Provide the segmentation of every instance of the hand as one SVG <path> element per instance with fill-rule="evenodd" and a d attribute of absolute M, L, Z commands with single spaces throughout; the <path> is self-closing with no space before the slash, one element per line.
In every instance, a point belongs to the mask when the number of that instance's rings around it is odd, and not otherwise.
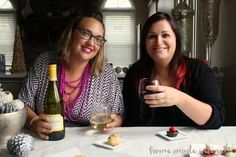
<path fill-rule="evenodd" d="M 144 96 L 145 102 L 145 103 L 149 105 L 149 107 L 166 107 L 176 105 L 178 105 L 181 98 L 181 91 L 178 90 L 172 87 L 157 85 L 159 86 L 155 86 L 151 85 L 152 86 L 147 86 L 147 90 L 154 91 L 159 91 L 159 93 L 155 94 L 148 94 Z"/>
<path fill-rule="evenodd" d="M 110 117 L 112 120 L 111 122 L 107 124 L 103 131 L 109 131 L 113 129 L 114 127 L 118 127 L 121 126 L 122 122 L 122 117 L 118 115 L 114 114 L 111 114 Z"/>
<path fill-rule="evenodd" d="M 38 119 L 34 121 L 32 125 L 32 129 L 40 136 L 40 138 L 47 140 L 49 139 L 48 134 L 52 132 L 52 129 L 51 125 L 48 121 L 46 116 L 44 115 L 46 114 L 40 114 Z"/>

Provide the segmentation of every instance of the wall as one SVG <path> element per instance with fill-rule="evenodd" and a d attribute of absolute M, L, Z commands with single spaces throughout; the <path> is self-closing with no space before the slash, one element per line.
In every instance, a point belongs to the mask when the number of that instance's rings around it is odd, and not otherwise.
<path fill-rule="evenodd" d="M 23 18 L 21 11 L 25 8 L 25 0 L 17 0 L 17 6 L 18 24 L 19 24 L 22 32 L 24 32 L 22 35 L 22 40 L 25 56 L 25 60 L 27 71 L 33 63 L 36 57 L 41 53 L 45 51 L 54 51 L 56 48 L 57 42 L 59 38 L 61 33 L 64 29 L 68 23 L 74 15 L 74 14 L 68 17 L 64 17 L 62 13 L 72 8 L 76 10 L 75 16 L 80 10 L 99 9 L 103 1 L 101 0 L 79 0 L 81 1 L 73 0 L 68 0 L 66 4 L 63 0 L 50 0 L 44 1 L 30 0 L 30 5 L 33 10 L 33 14 Z M 143 23 L 148 15 L 147 2 L 146 0 L 133 0 L 136 9 L 137 17 L 136 23 Z"/>
<path fill-rule="evenodd" d="M 42 1 L 34 0 L 30 0 L 30 6 L 33 10 L 32 13 L 24 17 L 21 11 L 26 9 L 26 0 L 19 0 L 15 2 L 17 7 L 17 23 L 19 24 L 22 34 L 22 42 L 25 55 L 25 62 L 27 70 L 28 71 L 37 56 L 41 53 L 47 51 L 55 51 L 57 46 L 58 40 L 61 34 L 67 25 L 72 19 L 74 17 L 82 10 L 98 9 L 99 8 L 98 4 L 98 0 L 67 0 L 65 4 L 65 0 L 46 0 Z"/>
<path fill-rule="evenodd" d="M 144 24 L 144 23 L 146 20 L 148 16 L 148 1 L 146 0 L 133 0 L 136 10 L 136 19 L 137 17 L 136 21 L 137 25 L 139 23 Z"/>
<path fill-rule="evenodd" d="M 235 54 L 236 48 L 236 43 L 235 45 L 236 37 L 236 21 L 234 16 L 236 13 L 236 1 L 234 0 L 222 0 L 221 4 L 220 17 L 220 22 L 219 35 L 216 41 L 212 51 L 212 64 L 218 66 L 223 73 L 224 73 L 223 84 L 222 88 L 223 88 L 222 92 L 224 99 L 226 114 L 225 125 L 236 125 L 236 120 L 235 116 L 236 106 L 235 90 L 236 86 L 236 73 L 235 66 L 236 52 Z"/>
<path fill-rule="evenodd" d="M 1 88 L 5 91 L 10 91 L 13 95 L 14 98 L 17 98 L 18 96 L 18 94 L 22 86 L 23 80 L 24 82 L 25 75 L 23 74 L 16 74 L 6 75 L 0 74 L 0 78 Z"/>

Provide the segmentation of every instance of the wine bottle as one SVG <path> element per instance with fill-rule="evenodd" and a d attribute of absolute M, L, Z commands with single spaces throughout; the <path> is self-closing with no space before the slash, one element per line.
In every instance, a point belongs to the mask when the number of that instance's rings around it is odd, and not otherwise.
<path fill-rule="evenodd" d="M 44 112 L 52 126 L 52 133 L 48 134 L 49 138 L 49 140 L 53 140 L 51 141 L 63 139 L 65 135 L 64 114 L 64 106 L 60 98 L 59 91 L 58 93 L 57 74 L 57 69 L 56 64 L 49 64 L 49 82 L 45 99 L 44 108 Z"/>

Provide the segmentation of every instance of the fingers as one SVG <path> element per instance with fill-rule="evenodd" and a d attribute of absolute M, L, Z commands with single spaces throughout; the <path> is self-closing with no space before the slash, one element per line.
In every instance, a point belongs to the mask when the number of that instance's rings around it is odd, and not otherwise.
<path fill-rule="evenodd" d="M 163 92 L 162 93 L 152 94 L 146 94 L 144 97 L 144 99 L 148 101 L 149 100 L 160 100 L 165 98 L 165 96 Z"/>
<path fill-rule="evenodd" d="M 170 99 L 167 96 L 167 92 L 168 91 L 164 90 L 164 87 L 158 86 L 149 86 L 147 87 L 149 90 L 156 91 L 161 91 L 160 93 L 152 94 L 147 94 L 144 96 L 145 102 L 150 107 L 161 107 L 170 106 L 170 104 L 168 99 Z"/>
<path fill-rule="evenodd" d="M 151 91 L 164 92 L 165 88 L 164 86 L 158 85 L 148 85 L 150 86 L 146 86 L 146 89 Z"/>
<path fill-rule="evenodd" d="M 48 137 L 49 139 L 48 134 L 52 132 L 52 128 L 50 123 L 48 122 L 47 118 L 44 114 L 40 114 L 42 115 L 39 115 L 39 119 L 35 122 L 34 127 L 35 132 L 41 137 L 39 138 L 46 139 L 47 141 Z"/>
<path fill-rule="evenodd" d="M 166 105 L 168 104 L 163 100 L 155 100 L 153 101 L 147 101 L 146 105 L 147 104 L 150 105 L 148 106 L 152 108 L 157 107 L 166 107 L 170 105 Z"/>
<path fill-rule="evenodd" d="M 110 131 L 115 127 L 119 126 L 119 120 L 117 115 L 115 114 L 111 114 L 110 117 L 112 120 L 111 122 L 107 124 L 103 131 Z"/>
<path fill-rule="evenodd" d="M 38 135 L 39 135 L 41 139 L 48 140 L 49 139 L 48 135 L 44 134 L 39 132 Z"/>
<path fill-rule="evenodd" d="M 157 98 L 159 97 L 155 98 L 155 96 L 150 99 L 145 99 L 145 103 L 149 105 L 149 107 L 162 107 L 167 106 L 167 100 L 164 98 Z"/>
<path fill-rule="evenodd" d="M 48 121 L 47 116 L 44 114 L 40 114 L 39 116 L 39 120 L 40 119 L 44 121 Z"/>

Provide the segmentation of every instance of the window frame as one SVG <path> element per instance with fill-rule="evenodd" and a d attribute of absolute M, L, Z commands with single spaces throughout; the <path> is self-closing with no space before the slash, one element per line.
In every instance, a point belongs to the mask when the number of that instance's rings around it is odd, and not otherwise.
<path fill-rule="evenodd" d="M 1 16 L 5 14 L 10 15 L 8 16 L 12 15 L 12 17 L 13 21 L 12 19 L 13 26 L 9 27 L 13 29 L 11 31 L 12 38 L 9 38 L 8 40 L 13 42 L 6 44 L 6 47 L 10 47 L 13 49 L 6 49 L 6 50 L 2 48 L 1 50 L 0 48 L 0 53 L 5 55 L 5 68 L 6 72 L 10 72 L 10 70 L 12 66 L 13 56 L 14 50 L 15 34 L 16 24 L 17 12 L 13 3 L 9 0 L 8 0 L 11 5 L 12 8 L 0 8 L 0 12 Z M 0 38 L 2 38 L 1 36 Z"/>
<path fill-rule="evenodd" d="M 134 38 L 133 43 L 133 48 L 132 46 L 134 52 L 130 52 L 129 56 L 130 55 L 134 57 L 132 57 L 133 61 L 127 65 L 121 65 L 117 66 L 118 67 L 123 66 L 120 68 L 124 67 L 128 67 L 131 64 L 133 64 L 133 62 L 137 61 L 138 54 L 137 53 L 137 44 L 136 40 L 137 36 L 137 31 L 135 30 L 136 28 L 136 12 L 133 1 L 129 0 L 128 1 L 130 2 L 131 6 L 131 8 L 105 8 L 105 4 L 107 1 L 108 0 L 104 0 L 101 4 L 101 10 L 104 15 L 104 13 L 106 14 L 111 13 L 118 14 L 116 13 L 120 14 L 118 13 L 124 14 L 128 14 L 126 15 L 130 14 L 134 19 L 133 21 L 135 22 L 133 23 L 134 29 L 134 35 L 133 40 Z M 106 45 L 105 47 L 105 55 L 106 53 Z M 108 44 L 109 44 L 109 40 L 108 42 L 105 43 Z M 115 69 L 116 66 L 115 66 L 114 66 Z M 116 63 L 111 63 L 114 64 Z"/>
<path fill-rule="evenodd" d="M 105 8 L 105 4 L 107 1 L 108 0 L 103 0 L 101 4 L 101 10 L 107 10 L 116 11 L 114 10 L 119 11 L 124 11 L 124 10 L 128 11 L 135 10 L 135 6 L 132 0 L 126 0 L 130 2 L 131 6 L 131 8 L 118 8 L 120 7 L 116 8 Z"/>

